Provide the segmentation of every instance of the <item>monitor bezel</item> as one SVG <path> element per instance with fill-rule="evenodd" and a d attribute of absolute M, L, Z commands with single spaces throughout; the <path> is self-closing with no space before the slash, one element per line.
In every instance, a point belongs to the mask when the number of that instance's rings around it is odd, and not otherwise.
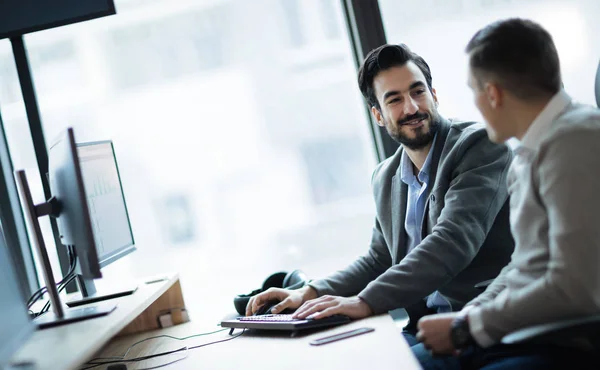
<path fill-rule="evenodd" d="M 82 22 L 116 14 L 116 8 L 113 0 L 107 0 L 107 7 L 102 11 L 98 11 L 74 17 L 65 18 L 60 20 L 32 26 L 22 28 L 0 33 L 0 40 L 3 39 L 18 37 L 35 32 Z"/>

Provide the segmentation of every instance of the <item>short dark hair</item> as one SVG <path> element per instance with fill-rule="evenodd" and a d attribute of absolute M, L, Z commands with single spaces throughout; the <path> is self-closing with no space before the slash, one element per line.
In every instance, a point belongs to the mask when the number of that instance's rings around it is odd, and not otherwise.
<path fill-rule="evenodd" d="M 373 81 L 379 72 L 397 66 L 402 66 L 411 61 L 415 63 L 422 72 L 425 77 L 429 90 L 432 91 L 432 78 L 430 68 L 423 58 L 409 49 L 405 44 L 385 44 L 369 52 L 359 70 L 358 75 L 358 83 L 362 94 L 370 105 L 380 109 L 379 103 L 375 94 L 373 86 Z"/>
<path fill-rule="evenodd" d="M 480 85 L 482 75 L 492 75 L 501 86 L 509 91 L 518 98 L 528 100 L 554 95 L 561 89 L 562 85 L 559 57 L 551 35 L 538 24 L 533 21 L 515 18 L 497 21 L 476 32 L 468 44 L 465 51 L 470 55 L 470 66 L 474 76 Z"/>

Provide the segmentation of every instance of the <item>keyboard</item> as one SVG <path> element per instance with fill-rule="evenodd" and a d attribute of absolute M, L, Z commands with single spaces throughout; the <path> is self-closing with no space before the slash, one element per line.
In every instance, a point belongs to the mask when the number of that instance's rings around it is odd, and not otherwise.
<path fill-rule="evenodd" d="M 289 322 L 298 321 L 302 320 L 303 321 L 307 319 L 298 319 L 292 318 L 292 314 L 268 314 L 266 315 L 247 316 L 238 318 L 238 320 L 242 321 L 265 322 Z"/>
<path fill-rule="evenodd" d="M 323 328 L 348 323 L 350 318 L 343 315 L 335 315 L 320 319 L 294 319 L 291 314 L 268 314 L 266 315 L 244 316 L 229 320 L 222 320 L 221 327 L 254 329 L 273 330 L 287 330 L 295 332 L 306 329 Z"/>

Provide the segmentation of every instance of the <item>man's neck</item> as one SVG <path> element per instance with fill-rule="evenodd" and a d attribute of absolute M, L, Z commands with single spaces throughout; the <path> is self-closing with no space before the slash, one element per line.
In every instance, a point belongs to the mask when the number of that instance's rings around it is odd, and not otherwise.
<path fill-rule="evenodd" d="M 423 166 L 432 147 L 432 143 L 429 143 L 427 146 L 419 149 L 414 149 L 404 148 L 411 161 L 417 173 L 421 170 Z"/>
<path fill-rule="evenodd" d="M 518 140 L 522 140 L 525 135 L 535 120 L 544 109 L 552 98 L 550 98 L 530 103 L 520 103 L 514 114 L 513 114 L 511 119 L 514 123 L 514 135 Z"/>

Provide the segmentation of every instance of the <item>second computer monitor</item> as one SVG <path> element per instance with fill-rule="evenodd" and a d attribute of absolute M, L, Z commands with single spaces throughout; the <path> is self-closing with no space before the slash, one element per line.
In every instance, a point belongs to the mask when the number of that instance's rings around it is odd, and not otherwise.
<path fill-rule="evenodd" d="M 76 147 L 74 133 L 72 128 L 67 128 L 54 142 L 50 147 L 48 152 L 49 166 L 49 176 L 50 187 L 53 198 L 47 201 L 52 207 L 52 213 L 56 217 L 62 245 L 74 245 L 79 261 L 80 274 L 86 278 L 90 279 L 102 277 L 97 253 L 94 238 L 81 169 Z"/>
<path fill-rule="evenodd" d="M 93 231 L 100 266 L 103 267 L 136 250 L 132 231 L 112 141 L 99 141 L 101 142 L 77 143 L 77 152 L 81 169 Z"/>

